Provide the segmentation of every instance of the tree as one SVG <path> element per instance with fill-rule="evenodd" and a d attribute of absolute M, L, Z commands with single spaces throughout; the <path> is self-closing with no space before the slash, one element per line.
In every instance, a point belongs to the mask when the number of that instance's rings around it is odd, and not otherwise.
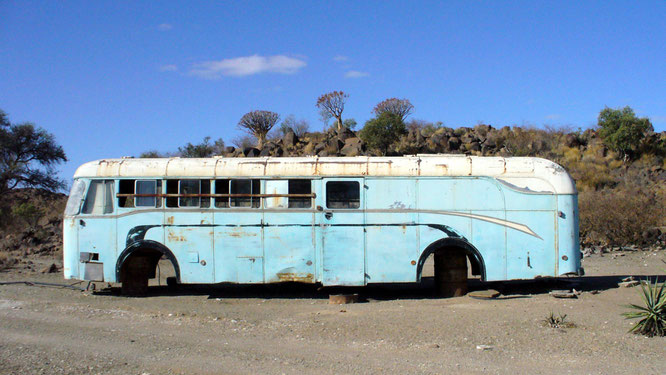
<path fill-rule="evenodd" d="M 346 118 L 343 122 L 343 127 L 350 129 L 354 129 L 356 127 L 357 123 L 355 119 L 351 118 L 347 119 Z"/>
<path fill-rule="evenodd" d="M 279 115 L 275 112 L 260 110 L 256 110 L 247 113 L 241 118 L 238 124 L 239 127 L 247 132 L 257 138 L 257 148 L 261 149 L 266 139 L 267 134 L 279 120 Z"/>
<path fill-rule="evenodd" d="M 379 150 L 382 155 L 386 155 L 391 144 L 398 140 L 400 136 L 406 132 L 406 127 L 400 116 L 393 113 L 384 112 L 377 117 L 367 121 L 359 133 L 359 137 L 371 148 Z"/>
<path fill-rule="evenodd" d="M 0 196 L 17 187 L 28 187 L 41 188 L 52 191 L 56 191 L 65 187 L 64 181 L 56 177 L 55 166 L 67 160 L 65 153 L 60 145 L 56 144 L 54 136 L 41 128 L 35 128 L 35 124 L 29 123 L 11 124 L 5 112 L 0 109 Z"/>
<path fill-rule="evenodd" d="M 306 134 L 309 130 L 309 123 L 304 119 L 296 120 L 295 115 L 288 115 L 283 121 L 280 126 L 280 135 L 283 136 L 287 133 L 289 129 L 293 130 L 297 137 L 301 137 Z"/>
<path fill-rule="evenodd" d="M 336 120 L 336 128 L 341 131 L 343 124 L 342 118 L 341 116 L 344 109 L 345 102 L 349 95 L 341 91 L 334 91 L 321 95 L 318 99 L 316 105 L 321 111 L 320 113 L 326 113 L 335 118 Z"/>
<path fill-rule="evenodd" d="M 405 121 L 406 117 L 410 115 L 414 107 L 408 99 L 389 98 L 377 104 L 373 110 L 373 113 L 378 116 L 385 112 L 392 113 L 400 117 L 401 121 Z"/>
<path fill-rule="evenodd" d="M 181 157 L 190 158 L 203 158 L 210 157 L 214 155 L 221 155 L 224 151 L 224 140 L 220 138 L 212 144 L 210 142 L 211 137 L 208 136 L 204 138 L 202 143 L 194 145 L 188 142 L 184 147 L 179 147 L 178 150 Z"/>
<path fill-rule="evenodd" d="M 648 134 L 654 130 L 648 118 L 638 118 L 631 107 L 627 106 L 621 109 L 614 109 L 607 107 L 601 111 L 598 118 L 599 134 L 606 146 L 611 149 L 620 153 L 625 161 L 631 158 L 637 153 L 641 142 Z"/>

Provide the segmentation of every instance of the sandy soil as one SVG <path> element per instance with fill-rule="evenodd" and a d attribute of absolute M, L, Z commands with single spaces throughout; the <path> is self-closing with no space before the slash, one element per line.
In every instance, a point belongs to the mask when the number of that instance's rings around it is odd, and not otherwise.
<path fill-rule="evenodd" d="M 431 296 L 431 279 L 418 286 L 373 286 L 361 289 L 332 290 L 294 284 L 262 286 L 187 286 L 174 292 L 159 286 L 152 287 L 150 296 L 143 298 L 120 297 L 116 288 L 91 293 L 60 288 L 13 285 L 0 285 L 0 374 L 312 374 L 436 374 L 449 373 L 612 374 L 617 373 L 666 374 L 666 338 L 648 338 L 626 333 L 632 323 L 620 316 L 628 303 L 640 303 L 639 288 L 617 288 L 618 280 L 629 275 L 666 277 L 665 252 L 657 252 L 637 252 L 584 258 L 587 277 L 562 280 L 482 284 L 472 281 L 472 289 L 494 288 L 504 293 L 497 300 L 481 300 L 468 297 L 438 299 Z M 43 274 L 26 269 L 0 272 L 0 282 L 26 280 L 72 284 L 59 274 Z M 346 305 L 328 305 L 328 294 L 340 292 L 359 292 L 366 302 Z M 551 328 L 542 321 L 551 313 L 566 315 L 566 321 L 576 324 L 571 328 Z M 548 295 L 550 289 L 571 289 L 582 291 L 577 299 L 557 299 Z"/>

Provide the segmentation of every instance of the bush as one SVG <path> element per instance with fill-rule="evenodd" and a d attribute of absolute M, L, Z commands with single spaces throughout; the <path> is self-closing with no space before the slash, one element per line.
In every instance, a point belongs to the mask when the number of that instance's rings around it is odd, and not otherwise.
<path fill-rule="evenodd" d="M 359 137 L 371 148 L 379 151 L 382 155 L 386 155 L 391 144 L 399 140 L 400 136 L 406 132 L 406 127 L 400 116 L 389 112 L 384 112 L 377 117 L 368 121 L 359 133 Z"/>
<path fill-rule="evenodd" d="M 24 202 L 12 208 L 12 216 L 25 224 L 30 227 L 36 226 L 39 220 L 42 215 L 42 211 L 29 202 Z"/>
<path fill-rule="evenodd" d="M 637 152 L 642 140 L 654 130 L 648 118 L 638 118 L 635 114 L 632 108 L 627 106 L 621 109 L 612 109 L 607 107 L 601 111 L 598 117 L 599 135 L 603 140 L 606 146 L 620 153 L 625 161 L 634 156 Z"/>
<path fill-rule="evenodd" d="M 584 243 L 589 244 L 600 244 L 612 246 L 623 246 L 633 244 L 643 244 L 642 234 L 648 229 L 659 225 L 666 206 L 663 199 L 657 192 L 641 186 L 624 187 L 612 190 L 608 189 L 597 191 L 588 191 L 579 193 L 580 233 Z"/>

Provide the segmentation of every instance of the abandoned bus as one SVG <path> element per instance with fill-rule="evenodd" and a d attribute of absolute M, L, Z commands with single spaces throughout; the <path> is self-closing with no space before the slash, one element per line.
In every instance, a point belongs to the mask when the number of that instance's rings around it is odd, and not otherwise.
<path fill-rule="evenodd" d="M 468 271 L 486 281 L 524 279 L 580 273 L 577 198 L 574 182 L 563 168 L 548 160 L 525 157 L 473 157 L 461 155 L 421 155 L 400 157 L 205 158 L 109 159 L 90 162 L 77 168 L 64 216 L 64 278 L 122 283 L 124 293 L 145 292 L 150 278 L 155 278 L 157 261 L 167 258 L 173 265 L 177 283 L 270 283 L 292 281 L 336 286 L 358 286 L 374 283 L 420 282 L 424 261 L 432 254 L 435 259 L 435 281 L 452 295 L 464 294 Z"/>

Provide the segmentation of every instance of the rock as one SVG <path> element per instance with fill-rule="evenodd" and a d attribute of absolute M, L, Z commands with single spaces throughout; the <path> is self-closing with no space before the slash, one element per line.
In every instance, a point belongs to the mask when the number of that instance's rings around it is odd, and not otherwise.
<path fill-rule="evenodd" d="M 625 281 L 618 284 L 619 287 L 626 287 L 624 288 L 634 287 L 639 285 L 642 283 L 638 280 L 633 280 L 629 281 Z"/>
<path fill-rule="evenodd" d="M 296 145 L 299 141 L 298 137 L 292 129 L 288 129 L 287 131 L 282 138 L 283 145 L 286 147 L 292 147 Z"/>
<path fill-rule="evenodd" d="M 577 298 L 577 293 L 573 291 L 565 290 L 554 290 L 549 293 L 552 297 L 557 298 Z"/>
<path fill-rule="evenodd" d="M 476 348 L 478 350 L 486 351 L 489 350 L 493 350 L 494 348 L 493 346 L 489 345 L 477 345 Z"/>
<path fill-rule="evenodd" d="M 228 146 L 224 148 L 225 155 L 226 154 L 231 154 L 235 152 L 233 151 L 236 151 L 235 147 L 232 146 Z"/>
<path fill-rule="evenodd" d="M 57 264 L 53 263 L 49 266 L 45 267 L 39 271 L 42 273 L 56 273 L 58 270 Z"/>
<path fill-rule="evenodd" d="M 450 139 L 449 137 L 448 143 L 449 149 L 453 151 L 457 150 L 460 148 L 461 142 L 459 138 L 457 137 L 451 137 Z"/>
<path fill-rule="evenodd" d="M 341 129 L 336 131 L 338 139 L 343 142 L 350 138 L 356 137 L 356 134 L 350 129 L 346 127 L 344 127 Z"/>
<path fill-rule="evenodd" d="M 473 298 L 482 299 L 493 299 L 499 296 L 500 292 L 496 290 L 490 289 L 486 290 L 474 291 L 468 293 L 467 295 Z"/>
<path fill-rule="evenodd" d="M 359 138 L 355 137 L 351 138 L 347 138 L 345 142 L 344 147 L 339 152 L 344 156 L 357 156 L 361 155 L 363 151 L 363 147 L 362 142 Z"/>
<path fill-rule="evenodd" d="M 243 149 L 243 155 L 247 157 L 255 157 L 259 156 L 260 152 L 261 151 L 253 147 L 248 147 Z"/>
<path fill-rule="evenodd" d="M 344 304 L 357 303 L 359 298 L 359 294 L 342 294 L 338 295 L 330 295 L 329 298 L 329 304 Z"/>

